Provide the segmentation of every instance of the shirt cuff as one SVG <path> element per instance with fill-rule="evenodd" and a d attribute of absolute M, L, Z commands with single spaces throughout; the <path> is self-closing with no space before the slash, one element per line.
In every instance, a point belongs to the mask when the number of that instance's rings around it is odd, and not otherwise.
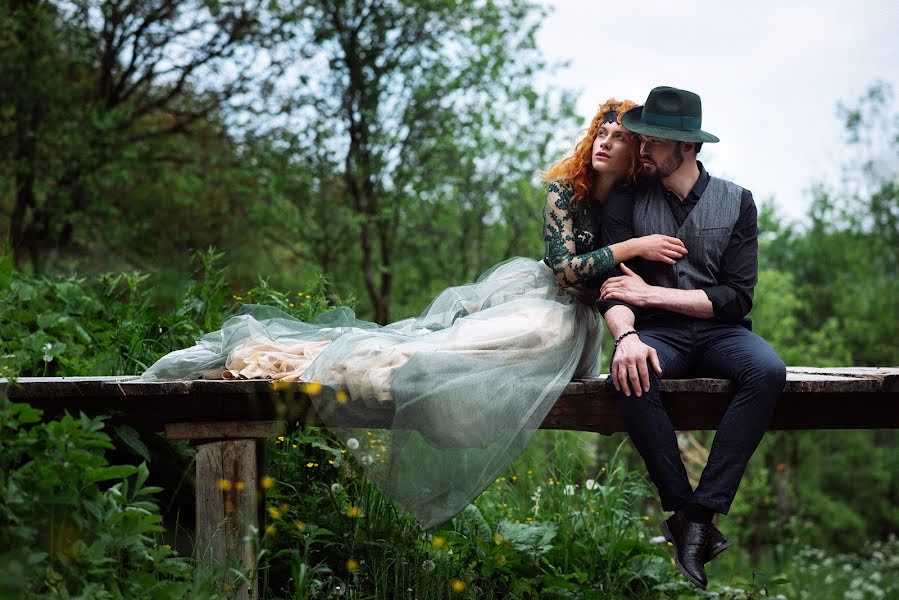
<path fill-rule="evenodd" d="M 598 308 L 603 315 L 612 307 L 620 305 L 628 307 L 634 313 L 635 317 L 639 315 L 639 310 L 638 308 L 627 303 L 621 301 L 609 300 L 598 300 L 596 304 Z"/>
<path fill-rule="evenodd" d="M 719 285 L 703 289 L 712 304 L 714 317 L 723 321 L 738 321 L 743 317 L 742 308 L 737 297 L 736 291 L 731 287 L 724 285 Z"/>

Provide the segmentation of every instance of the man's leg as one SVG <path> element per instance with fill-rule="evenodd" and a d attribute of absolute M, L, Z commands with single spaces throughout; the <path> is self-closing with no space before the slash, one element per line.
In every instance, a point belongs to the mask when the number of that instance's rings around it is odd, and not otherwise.
<path fill-rule="evenodd" d="M 649 364 L 650 390 L 639 397 L 632 392 L 627 398 L 621 390 L 616 393 L 619 410 L 626 424 L 630 437 L 643 459 L 650 477 L 658 489 L 663 508 L 668 511 L 678 510 L 689 500 L 693 493 L 680 454 L 674 429 L 667 412 L 661 402 L 661 379 L 682 377 L 687 372 L 690 347 L 687 336 L 673 326 L 644 326 L 638 328 L 640 340 L 656 350 L 662 371 L 661 377 Z"/>
<path fill-rule="evenodd" d="M 709 323 L 707 327 L 700 327 L 697 333 L 697 346 L 703 349 L 698 358 L 696 375 L 731 379 L 736 381 L 737 392 L 719 423 L 707 463 L 691 502 L 721 514 L 727 514 L 749 460 L 769 425 L 784 386 L 786 375 L 784 363 L 773 349 L 764 339 L 741 326 Z"/>

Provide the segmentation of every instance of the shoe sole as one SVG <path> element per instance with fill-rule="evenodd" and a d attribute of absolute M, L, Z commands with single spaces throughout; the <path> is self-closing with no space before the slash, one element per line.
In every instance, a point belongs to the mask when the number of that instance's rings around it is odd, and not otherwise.
<path fill-rule="evenodd" d="M 673 541 L 674 538 L 669 529 L 666 522 L 663 522 L 660 527 L 664 537 L 672 544 L 674 549 L 673 556 L 675 564 L 680 572 L 692 583 L 696 586 L 705 591 L 707 586 L 703 584 L 693 576 L 684 568 L 680 562 L 676 547 Z"/>

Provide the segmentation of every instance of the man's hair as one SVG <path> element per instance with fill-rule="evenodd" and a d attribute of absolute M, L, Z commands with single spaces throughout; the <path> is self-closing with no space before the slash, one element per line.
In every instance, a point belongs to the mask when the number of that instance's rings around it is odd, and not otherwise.
<path fill-rule="evenodd" d="M 681 142 L 679 143 L 684 144 L 688 143 L 693 145 L 695 149 L 695 153 L 698 155 L 700 153 L 703 143 L 701 142 Z"/>

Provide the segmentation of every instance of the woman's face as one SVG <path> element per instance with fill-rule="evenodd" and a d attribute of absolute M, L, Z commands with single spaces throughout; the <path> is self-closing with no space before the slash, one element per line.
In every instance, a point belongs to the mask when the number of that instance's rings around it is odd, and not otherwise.
<path fill-rule="evenodd" d="M 623 177 L 627 172 L 637 153 L 637 145 L 636 136 L 622 127 L 616 122 L 607 123 L 601 125 L 594 140 L 592 150 L 592 166 L 595 171 L 605 176 L 610 176 L 617 179 Z"/>

